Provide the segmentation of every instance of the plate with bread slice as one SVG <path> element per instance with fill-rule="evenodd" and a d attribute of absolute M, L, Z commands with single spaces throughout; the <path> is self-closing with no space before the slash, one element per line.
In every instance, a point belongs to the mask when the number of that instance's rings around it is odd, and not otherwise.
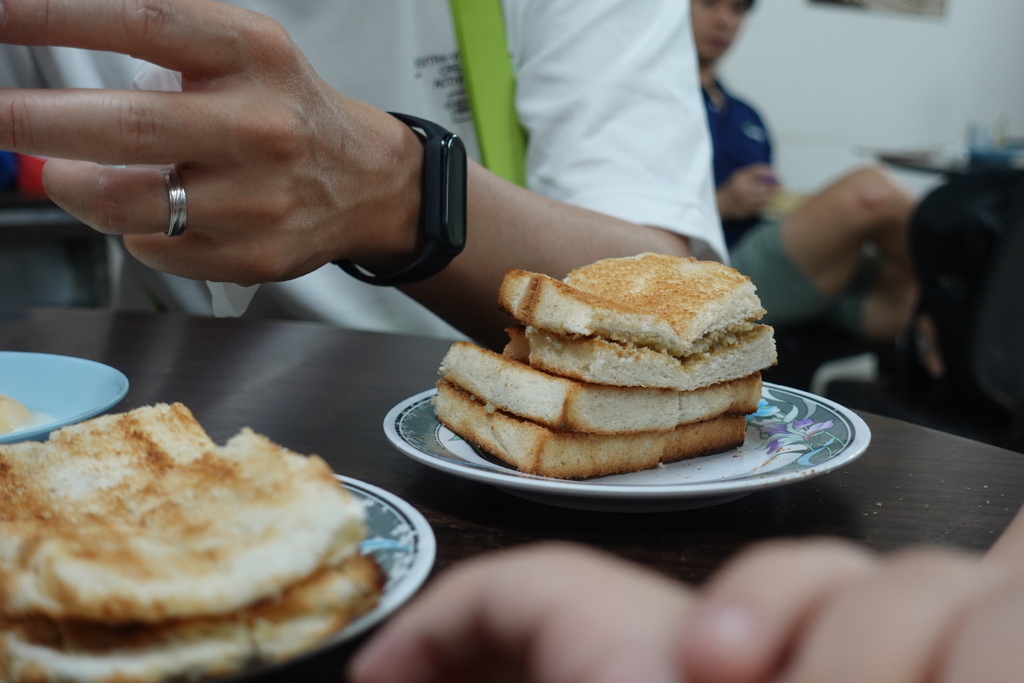
<path fill-rule="evenodd" d="M 0 464 L 6 483 L 0 527 L 0 681 L 26 681 L 234 681 L 273 671 L 352 640 L 394 611 L 419 589 L 433 566 L 436 545 L 430 525 L 412 506 L 382 489 L 335 473 L 320 456 L 295 453 L 245 426 L 224 444 L 215 443 L 188 408 L 178 403 L 143 406 L 124 413 L 107 414 L 54 430 L 47 440 L 0 444 Z"/>
<path fill-rule="evenodd" d="M 43 439 L 50 431 L 97 415 L 116 405 L 127 394 L 129 383 L 125 375 L 115 368 L 91 360 L 68 356 L 26 352 L 0 351 L 0 444 L 30 439 Z"/>
<path fill-rule="evenodd" d="M 482 450 L 440 423 L 433 406 L 438 390 L 425 391 L 397 404 L 387 415 L 384 432 L 399 451 L 425 465 L 464 478 L 493 485 L 515 495 L 538 502 L 576 509 L 619 512 L 654 512 L 693 509 L 731 502 L 754 492 L 823 475 L 853 462 L 865 451 L 870 440 L 870 430 L 859 416 L 835 403 L 802 391 L 765 383 L 756 412 L 745 417 L 744 442 L 739 446 L 715 454 L 692 457 L 633 472 L 580 479 L 565 479 L 522 472 Z M 628 456 L 630 437 L 622 445 Z"/>
<path fill-rule="evenodd" d="M 765 312 L 748 277 L 721 263 L 659 254 L 643 254 L 633 257 L 606 259 L 573 271 L 563 280 L 515 269 L 507 272 L 499 292 L 498 305 L 518 320 L 501 354 L 465 341 L 455 342 L 440 362 L 438 386 L 397 404 L 385 417 L 385 434 L 398 450 L 428 466 L 496 486 L 528 499 L 580 509 L 639 511 L 686 509 L 728 502 L 758 490 L 817 476 L 852 462 L 866 450 L 871 434 L 860 416 L 838 404 L 806 392 L 762 382 L 760 371 L 778 362 L 772 327 L 759 322 Z"/>
<path fill-rule="evenodd" d="M 422 514 L 406 501 L 383 489 L 342 475 L 335 475 L 342 485 L 360 501 L 366 511 L 366 536 L 359 544 L 361 552 L 374 557 L 385 578 L 380 598 L 372 610 L 357 618 L 331 637 L 325 645 L 346 641 L 366 631 L 389 615 L 411 598 L 427 579 L 433 567 L 436 554 L 436 540 L 432 529 Z"/>

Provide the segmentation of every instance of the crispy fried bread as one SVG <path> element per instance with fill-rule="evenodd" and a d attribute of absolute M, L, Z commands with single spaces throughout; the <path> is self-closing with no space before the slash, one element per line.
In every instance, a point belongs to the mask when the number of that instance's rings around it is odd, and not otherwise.
<path fill-rule="evenodd" d="M 562 281 L 541 274 L 512 269 L 506 274 L 499 291 L 499 306 L 525 325 L 545 329 L 566 337 L 598 337 L 683 356 L 703 352 L 715 344 L 720 335 L 731 335 L 748 330 L 765 313 L 749 278 L 720 263 L 653 253 L 644 253 L 633 257 L 605 259 L 573 271 Z"/>
<path fill-rule="evenodd" d="M 307 650 L 376 605 L 383 589 L 386 578 L 377 563 L 370 557 L 359 555 L 346 560 L 340 567 L 323 570 L 286 592 L 282 599 L 268 599 L 253 607 L 246 615 L 251 636 L 259 659 L 266 662 L 282 661 Z"/>
<path fill-rule="evenodd" d="M 749 413 L 755 411 L 761 394 L 760 374 L 756 372 L 746 377 L 692 391 L 603 385 L 569 379 L 546 373 L 521 362 L 487 350 L 468 342 L 455 342 L 445 356 L 439 370 L 444 379 L 472 394 L 486 405 L 533 421 L 550 428 L 604 434 L 672 429 L 681 424 L 706 420 L 725 413 Z"/>
<path fill-rule="evenodd" d="M 118 683 L 192 679 L 235 672 L 253 664 L 281 661 L 309 649 L 374 605 L 384 580 L 373 559 L 357 555 L 336 567 L 327 567 L 276 595 L 245 609 L 224 615 L 147 624 L 106 625 L 80 621 L 58 621 L 36 617 L 3 622 L 0 634 L 0 679 L 7 681 L 79 681 Z"/>
<path fill-rule="evenodd" d="M 112 624 L 198 618 L 234 611 L 276 594 L 324 566 L 333 566 L 354 555 L 365 532 L 363 507 L 338 484 L 324 460 L 296 454 L 245 428 L 222 447 L 216 446 L 186 408 L 177 404 L 148 407 L 117 415 L 110 415 L 56 431 L 47 442 L 0 445 L 0 612 L 8 618 L 39 616 L 60 620 L 83 619 Z"/>
<path fill-rule="evenodd" d="M 555 478 L 585 478 L 637 471 L 688 458 L 725 451 L 743 444 L 747 420 L 744 414 L 726 414 L 704 421 L 682 425 L 674 429 L 610 434 L 553 429 L 485 405 L 468 392 L 443 379 L 438 384 L 434 405 L 439 421 L 471 444 L 523 472 Z"/>

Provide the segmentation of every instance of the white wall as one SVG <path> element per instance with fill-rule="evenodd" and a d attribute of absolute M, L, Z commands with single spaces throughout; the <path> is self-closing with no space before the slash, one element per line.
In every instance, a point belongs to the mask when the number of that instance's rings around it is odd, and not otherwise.
<path fill-rule="evenodd" d="M 1024 137 L 1024 0 L 947 0 L 944 17 L 928 17 L 839 7 L 802 0 L 757 0 L 735 47 L 719 70 L 726 85 L 759 108 L 773 133 L 779 174 L 794 192 L 811 191 L 836 174 L 872 160 L 871 149 L 950 149 L 963 141 L 969 120 L 990 122 L 1005 116 L 1010 136 Z M 899 177 L 921 192 L 935 182 L 924 174 L 899 172 Z"/>

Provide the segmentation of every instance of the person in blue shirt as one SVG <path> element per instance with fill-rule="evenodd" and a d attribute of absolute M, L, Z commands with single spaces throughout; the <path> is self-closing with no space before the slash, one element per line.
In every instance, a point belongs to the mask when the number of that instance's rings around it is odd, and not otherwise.
<path fill-rule="evenodd" d="M 783 188 L 773 168 L 771 135 L 757 109 L 728 91 L 717 76 L 717 65 L 733 43 L 754 0 L 692 0 L 691 13 L 702 86 L 712 140 L 716 198 L 733 266 L 753 279 L 767 313 L 765 321 L 780 329 L 814 321 L 830 325 L 871 341 L 889 341 L 902 335 L 911 323 L 919 291 L 909 251 L 908 226 L 918 200 L 880 167 L 864 167 L 842 177 L 780 216 L 769 215 Z"/>
<path fill-rule="evenodd" d="M 727 246 L 734 246 L 743 234 L 758 222 L 761 211 L 771 200 L 778 185 L 771 167 L 772 151 L 768 130 L 757 111 L 744 101 L 733 96 L 716 79 L 703 86 L 703 95 L 708 114 L 708 123 L 713 143 L 713 168 L 715 185 L 719 193 L 719 205 L 731 208 L 729 217 L 722 216 Z"/>

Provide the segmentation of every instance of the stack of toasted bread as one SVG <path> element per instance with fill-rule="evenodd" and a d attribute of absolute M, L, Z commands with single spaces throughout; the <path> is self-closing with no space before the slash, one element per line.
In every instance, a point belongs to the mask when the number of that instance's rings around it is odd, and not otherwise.
<path fill-rule="evenodd" d="M 760 371 L 777 361 L 772 327 L 756 322 L 765 314 L 750 279 L 718 262 L 648 253 L 633 257 L 603 260 L 573 271 L 562 281 L 540 274 L 517 270 L 507 272 L 499 293 L 499 305 L 522 324 L 509 329 L 510 341 L 501 355 L 466 342 L 455 342 L 441 363 L 435 409 L 441 423 L 483 451 L 527 473 L 560 478 L 583 478 L 636 471 L 687 458 L 725 451 L 744 443 L 746 415 L 756 410 L 761 391 Z"/>
<path fill-rule="evenodd" d="M 53 433 L 48 441 L 0 445 L 0 681 L 147 681 L 188 679 L 243 670 L 256 663 L 279 661 L 309 649 L 376 603 L 383 585 L 376 563 L 357 549 L 366 532 L 363 505 L 341 487 L 323 459 L 293 453 L 246 428 L 219 448 L 184 406 L 159 404 L 70 426 Z"/>

